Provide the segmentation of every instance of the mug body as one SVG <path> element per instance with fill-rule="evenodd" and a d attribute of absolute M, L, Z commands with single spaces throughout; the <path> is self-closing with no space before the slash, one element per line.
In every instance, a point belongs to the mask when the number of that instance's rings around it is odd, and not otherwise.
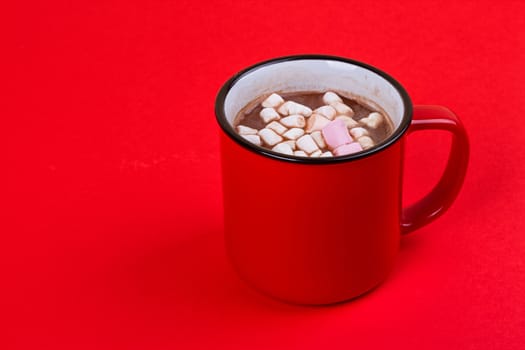
<path fill-rule="evenodd" d="M 228 255 L 237 272 L 245 281 L 261 291 L 279 299 L 299 304 L 328 304 L 351 299 L 371 289 L 385 279 L 393 265 L 399 245 L 400 233 L 402 170 L 404 134 L 410 122 L 412 107 L 406 92 L 394 79 L 382 72 L 365 64 L 337 57 L 313 55 L 287 57 L 264 62 L 240 72 L 224 85 L 217 98 L 216 115 L 221 129 L 221 155 L 224 207 L 225 238 Z M 288 156 L 255 146 L 237 135 L 233 127 L 234 119 L 242 108 L 256 98 L 275 92 L 291 92 L 296 91 L 334 91 L 344 96 L 360 100 L 388 114 L 392 120 L 394 132 L 387 140 L 371 149 L 347 156 L 320 158 L 305 158 Z"/>

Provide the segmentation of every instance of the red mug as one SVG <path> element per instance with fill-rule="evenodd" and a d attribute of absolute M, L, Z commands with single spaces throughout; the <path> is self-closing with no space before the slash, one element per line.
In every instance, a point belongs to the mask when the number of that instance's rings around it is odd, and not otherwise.
<path fill-rule="evenodd" d="M 240 72 L 227 81 L 218 93 L 215 109 L 216 117 L 222 131 L 220 140 L 223 188 L 225 239 L 228 256 L 241 278 L 263 293 L 285 301 L 301 304 L 329 304 L 352 299 L 372 289 L 384 280 L 393 266 L 399 247 L 401 236 L 425 225 L 445 212 L 458 194 L 467 169 L 469 147 L 466 132 L 458 118 L 448 108 L 437 106 L 413 106 L 404 88 L 389 75 L 372 66 L 346 58 L 318 55 L 300 55 L 273 59 L 255 65 Z M 373 105 L 380 106 L 392 119 L 395 131 L 388 139 L 372 148 L 350 155 L 321 158 L 306 158 L 284 155 L 254 145 L 239 136 L 232 126 L 235 117 L 244 106 L 258 97 L 275 92 L 314 91 L 324 92 L 329 90 L 359 96 Z M 444 174 L 432 191 L 417 203 L 405 209 L 401 206 L 404 146 L 407 135 L 418 130 L 446 130 L 452 134 L 451 150 Z"/>

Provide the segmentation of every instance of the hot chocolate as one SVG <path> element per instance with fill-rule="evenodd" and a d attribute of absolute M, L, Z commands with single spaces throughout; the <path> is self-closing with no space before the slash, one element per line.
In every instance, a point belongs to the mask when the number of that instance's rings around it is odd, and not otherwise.
<path fill-rule="evenodd" d="M 393 132 L 393 123 L 385 113 L 374 109 L 356 99 L 346 97 L 342 94 L 333 92 L 319 92 L 306 91 L 289 93 L 274 93 L 257 98 L 244 107 L 237 115 L 234 122 L 234 129 L 245 139 L 258 146 L 277 152 L 292 156 L 305 157 L 325 157 L 346 155 L 359 152 L 373 147 L 385 141 Z"/>

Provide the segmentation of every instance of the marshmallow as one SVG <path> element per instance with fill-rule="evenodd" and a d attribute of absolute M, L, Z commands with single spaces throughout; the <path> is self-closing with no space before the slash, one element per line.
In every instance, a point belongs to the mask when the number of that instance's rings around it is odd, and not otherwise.
<path fill-rule="evenodd" d="M 368 131 L 364 128 L 360 127 L 355 127 L 357 128 L 352 128 L 350 131 L 351 136 L 354 138 L 360 138 L 360 137 L 369 135 Z"/>
<path fill-rule="evenodd" d="M 315 131 L 310 134 L 311 136 L 319 147 L 320 148 L 326 148 L 326 144 L 323 137 L 321 132 L 319 131 Z"/>
<path fill-rule="evenodd" d="M 274 146 L 275 145 L 283 140 L 283 138 L 272 130 L 265 128 L 260 130 L 259 131 L 259 135 L 264 142 L 265 143 L 270 146 Z"/>
<path fill-rule="evenodd" d="M 332 152 L 328 151 L 327 151 L 323 153 L 319 156 L 322 157 L 333 157 L 333 156 Z"/>
<path fill-rule="evenodd" d="M 279 95 L 275 93 L 272 93 L 271 95 L 264 100 L 261 104 L 264 107 L 270 107 L 274 108 L 279 106 L 280 105 L 284 102 L 283 98 Z"/>
<path fill-rule="evenodd" d="M 371 128 L 377 128 L 382 121 L 383 117 L 380 113 L 376 112 L 373 112 L 368 115 L 368 117 L 360 119 L 359 122 L 366 125 Z"/>
<path fill-rule="evenodd" d="M 304 116 L 300 115 L 296 114 L 298 115 L 291 115 L 287 117 L 282 118 L 280 121 L 283 125 L 290 128 L 294 127 L 303 128 L 306 124 Z"/>
<path fill-rule="evenodd" d="M 357 122 L 353 119 L 350 117 L 346 115 L 340 115 L 335 118 L 337 120 L 341 120 L 345 123 L 346 127 L 350 129 L 358 125 L 358 122 Z"/>
<path fill-rule="evenodd" d="M 318 131 L 323 129 L 324 127 L 330 123 L 330 120 L 319 114 L 312 114 L 312 116 L 307 120 L 306 127 L 306 132 L 310 133 L 314 131 Z"/>
<path fill-rule="evenodd" d="M 267 108 L 263 108 L 260 112 L 260 116 L 266 124 L 274 120 L 279 120 L 280 118 L 280 116 L 274 108 L 268 107 Z"/>
<path fill-rule="evenodd" d="M 239 135 L 242 137 L 252 143 L 258 146 L 262 146 L 261 139 L 258 135 L 254 135 L 248 134 L 249 135 L 243 134 L 245 135 Z"/>
<path fill-rule="evenodd" d="M 239 125 L 238 124 L 237 129 L 238 134 L 243 135 L 256 135 L 258 131 L 258 130 L 246 126 L 240 125 Z"/>
<path fill-rule="evenodd" d="M 327 104 L 331 104 L 335 102 L 342 102 L 342 100 L 336 93 L 329 91 L 330 92 L 326 92 L 323 96 L 323 102 Z"/>
<path fill-rule="evenodd" d="M 322 153 L 322 151 L 320 150 L 318 150 L 316 151 L 311 154 L 310 153 L 310 157 L 320 157 Z"/>
<path fill-rule="evenodd" d="M 331 104 L 332 107 L 336 110 L 337 114 L 348 115 L 346 116 L 352 117 L 354 114 L 354 110 L 353 112 L 352 108 L 341 102 L 337 102 L 337 101 Z"/>
<path fill-rule="evenodd" d="M 375 145 L 373 140 L 369 137 L 367 136 L 363 136 L 357 139 L 357 140 L 363 149 L 368 149 L 374 146 Z"/>
<path fill-rule="evenodd" d="M 291 140 L 285 141 L 284 141 L 280 143 L 287 144 L 292 148 L 295 152 L 296 148 L 296 141 Z"/>
<path fill-rule="evenodd" d="M 349 134 L 346 126 L 341 119 L 337 119 L 332 121 L 326 126 L 322 130 L 322 134 L 326 143 L 330 149 L 334 149 L 342 145 L 351 143 L 353 140 Z"/>
<path fill-rule="evenodd" d="M 312 114 L 312 110 L 308 107 L 298 103 L 292 101 L 288 101 L 284 103 L 279 107 L 278 112 L 283 115 L 291 115 L 298 114 L 302 115 L 306 117 L 310 116 Z"/>
<path fill-rule="evenodd" d="M 288 129 L 280 123 L 276 121 L 272 121 L 272 122 L 266 125 L 266 128 L 272 130 L 278 134 L 281 135 Z"/>
<path fill-rule="evenodd" d="M 351 154 L 361 151 L 362 151 L 362 148 L 359 143 L 355 142 L 353 142 L 353 143 L 341 145 L 334 150 L 334 155 L 339 156 Z"/>
<path fill-rule="evenodd" d="M 272 148 L 272 152 L 273 151 L 289 155 L 293 155 L 294 153 L 294 152 L 288 143 L 279 143 Z"/>
<path fill-rule="evenodd" d="M 301 128 L 291 128 L 286 132 L 282 135 L 286 138 L 290 140 L 294 140 L 300 137 L 305 133 L 303 129 Z"/>
<path fill-rule="evenodd" d="M 314 110 L 313 113 L 319 114 L 325 117 L 330 120 L 333 120 L 336 115 L 337 112 L 336 112 L 335 108 L 329 105 L 325 105 Z"/>
<path fill-rule="evenodd" d="M 294 152 L 294 154 L 295 156 L 308 157 L 308 156 L 305 152 L 301 150 L 298 150 Z"/>
<path fill-rule="evenodd" d="M 307 153 L 310 154 L 320 149 L 318 147 L 317 145 L 311 136 L 307 134 L 297 139 L 296 144 L 299 149 L 302 150 Z"/>

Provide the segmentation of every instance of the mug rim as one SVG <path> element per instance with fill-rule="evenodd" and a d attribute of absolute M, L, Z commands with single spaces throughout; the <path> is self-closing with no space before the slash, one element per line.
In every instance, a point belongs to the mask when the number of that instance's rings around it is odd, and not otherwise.
<path fill-rule="evenodd" d="M 239 145 L 257 154 L 277 160 L 295 163 L 310 164 L 331 164 L 352 161 L 368 157 L 384 150 L 392 145 L 400 139 L 406 132 L 411 123 L 413 110 L 412 102 L 408 94 L 402 85 L 390 75 L 375 67 L 365 63 L 356 60 L 338 56 L 315 54 L 304 54 L 278 57 L 260 62 L 252 65 L 242 70 L 235 74 L 223 84 L 216 97 L 215 104 L 215 111 L 216 119 L 219 125 L 224 132 Z M 363 151 L 347 155 L 327 157 L 302 157 L 292 156 L 266 149 L 252 144 L 237 134 L 232 126 L 227 120 L 225 110 L 225 103 L 226 97 L 233 86 L 242 78 L 251 72 L 262 67 L 284 62 L 297 61 L 300 60 L 316 60 L 337 61 L 362 67 L 377 74 L 386 80 L 393 86 L 400 95 L 404 108 L 403 114 L 400 125 L 389 138 L 379 145 Z"/>

